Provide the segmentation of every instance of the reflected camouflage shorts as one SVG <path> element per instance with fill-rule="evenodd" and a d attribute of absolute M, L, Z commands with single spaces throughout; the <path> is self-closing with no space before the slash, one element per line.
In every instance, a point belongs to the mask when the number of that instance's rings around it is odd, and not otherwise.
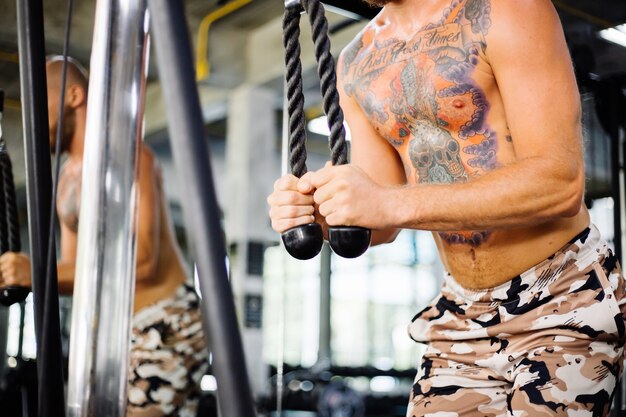
<path fill-rule="evenodd" d="M 622 373 L 626 304 L 624 280 L 617 260 L 596 229 L 587 229 L 554 255 L 506 284 L 492 289 L 475 291 L 464 289 L 451 276 L 447 276 L 440 295 L 413 319 L 408 329 L 412 339 L 428 344 L 412 390 L 407 417 L 508 416 L 520 417 L 553 416 L 604 416 L 608 414 L 615 387 Z"/>
<path fill-rule="evenodd" d="M 133 320 L 133 327 L 128 394 L 127 417 L 196 417 L 200 391 L 200 381 L 208 367 L 207 352 L 204 342 L 198 297 L 190 285 L 182 285 L 172 297 L 160 301 L 137 312 Z"/>

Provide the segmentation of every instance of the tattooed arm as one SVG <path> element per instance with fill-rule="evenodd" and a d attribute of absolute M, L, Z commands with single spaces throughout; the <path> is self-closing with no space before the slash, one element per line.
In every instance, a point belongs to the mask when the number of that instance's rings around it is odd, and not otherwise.
<path fill-rule="evenodd" d="M 487 53 L 504 105 L 516 155 L 515 162 L 490 172 L 469 183 L 446 186 L 429 186 L 412 189 L 411 198 L 419 198 L 422 203 L 405 212 L 398 222 L 403 225 L 425 227 L 432 230 L 500 228 L 533 225 L 563 217 L 575 216 L 580 212 L 584 185 L 584 177 L 580 120 L 580 100 L 570 59 L 558 16 L 549 0 L 522 0 L 511 2 L 492 2 L 492 26 L 487 37 Z M 525 17 L 520 24 L 520 16 Z"/>
<path fill-rule="evenodd" d="M 329 224 L 349 224 L 375 228 L 402 227 L 439 231 L 460 230 L 483 230 L 530 226 L 561 218 L 575 216 L 580 213 L 584 184 L 580 121 L 580 103 L 571 63 L 557 14 L 548 0 L 520 0 L 512 2 L 491 2 L 491 26 L 486 41 L 486 53 L 495 75 L 494 88 L 499 88 L 514 144 L 515 160 L 464 183 L 419 185 L 400 187 L 381 187 L 350 167 L 321 170 L 307 178 L 317 189 L 315 199 Z M 380 170 L 386 170 L 388 163 L 379 163 Z M 352 116 L 351 123 L 363 124 Z M 342 183 L 351 183 L 352 187 L 342 187 Z M 355 162 L 363 163 L 358 155 Z M 367 174 L 373 170 L 366 166 Z"/>
<path fill-rule="evenodd" d="M 398 186 L 406 183 L 406 175 L 402 163 L 398 154 L 391 144 L 377 133 L 369 122 L 365 114 L 354 98 L 345 93 L 345 76 L 339 76 L 338 83 L 338 89 L 340 93 L 340 103 L 345 115 L 345 119 L 351 131 L 351 164 L 363 170 L 375 183 L 386 186 Z M 392 227 L 381 229 L 373 230 L 372 244 L 388 243 L 394 240 L 400 229 Z M 338 61 L 338 71 L 341 75 L 344 63 L 343 54 Z"/>

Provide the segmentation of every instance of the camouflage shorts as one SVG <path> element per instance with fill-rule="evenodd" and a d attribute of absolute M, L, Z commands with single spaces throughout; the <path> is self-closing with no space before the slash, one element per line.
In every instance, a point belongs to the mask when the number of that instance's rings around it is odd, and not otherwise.
<path fill-rule="evenodd" d="M 587 229 L 554 255 L 506 284 L 489 290 L 475 291 L 462 288 L 451 276 L 447 276 L 439 297 L 415 317 L 409 327 L 411 338 L 427 345 L 412 391 L 407 416 L 455 417 L 460 416 L 607 416 L 616 384 L 622 372 L 626 303 L 624 280 L 617 259 L 601 238 L 596 228 Z"/>
<path fill-rule="evenodd" d="M 207 355 L 203 335 L 197 295 L 191 286 L 186 285 L 179 287 L 175 295 L 143 309 L 136 313 L 134 318 L 130 364 L 127 416 L 138 417 L 161 417 L 165 416 L 196 417 L 200 388 L 199 383 L 208 366 Z"/>

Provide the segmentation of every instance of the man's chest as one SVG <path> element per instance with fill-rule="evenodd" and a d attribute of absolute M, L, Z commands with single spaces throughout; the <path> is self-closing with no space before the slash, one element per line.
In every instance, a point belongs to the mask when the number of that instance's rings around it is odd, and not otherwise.
<path fill-rule="evenodd" d="M 344 75 L 346 93 L 357 102 L 376 131 L 397 149 L 420 182 L 455 182 L 494 168 L 497 163 L 497 133 L 487 120 L 490 109 L 489 97 L 497 87 L 484 53 L 485 44 L 482 32 L 474 30 L 471 24 L 460 21 L 427 27 L 408 40 L 378 40 L 362 46 L 358 54 L 354 55 Z"/>
<path fill-rule="evenodd" d="M 66 165 L 63 169 L 59 180 L 57 196 L 57 210 L 59 215 L 60 221 L 64 223 L 69 229 L 76 232 L 78 229 L 78 223 L 80 207 L 82 170 L 80 166 Z"/>
<path fill-rule="evenodd" d="M 468 24 L 451 23 L 422 30 L 409 40 L 396 40 L 376 41 L 361 50 L 350 66 L 347 87 L 347 93 L 353 96 L 376 127 L 390 139 L 398 140 L 397 135 L 403 133 L 398 122 L 409 123 L 414 120 L 428 121 L 444 128 L 451 128 L 470 119 L 480 104 L 479 94 L 481 89 L 474 77 L 476 68 L 482 59 L 480 52 L 482 45 Z"/>

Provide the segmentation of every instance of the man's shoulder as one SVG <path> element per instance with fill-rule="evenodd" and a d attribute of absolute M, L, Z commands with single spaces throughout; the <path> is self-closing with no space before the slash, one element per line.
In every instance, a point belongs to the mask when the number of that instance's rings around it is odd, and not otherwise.
<path fill-rule="evenodd" d="M 551 20 L 558 15 L 554 6 L 551 0 L 476 0 L 489 5 L 489 10 L 490 18 L 495 24 L 499 24 L 502 29 L 513 27 L 525 27 Z"/>
<path fill-rule="evenodd" d="M 347 75 L 352 64 L 358 61 L 361 56 L 367 53 L 369 46 L 377 42 L 377 21 L 378 17 L 376 17 L 368 22 L 363 28 L 342 50 L 340 56 L 340 66 L 342 74 L 340 75 Z"/>
<path fill-rule="evenodd" d="M 505 51 L 516 50 L 515 45 L 534 49 L 534 47 L 553 41 L 555 34 L 563 32 L 559 16 L 551 0 L 480 0 L 490 2 L 490 29 L 487 37 L 488 49 L 498 48 Z"/>
<path fill-rule="evenodd" d="M 142 142 L 140 150 L 140 154 L 141 164 L 145 163 L 150 164 L 150 166 L 159 164 L 158 163 L 158 159 L 156 155 L 150 146 Z"/>
<path fill-rule="evenodd" d="M 139 163 L 140 171 L 144 174 L 139 176 L 146 179 L 155 180 L 159 183 L 161 180 L 162 172 L 158 157 L 150 147 L 146 144 L 142 143 L 140 151 L 140 159 Z"/>
<path fill-rule="evenodd" d="M 141 147 L 140 149 L 142 157 L 153 158 L 155 158 L 154 152 L 152 148 L 147 143 L 143 142 L 141 143 Z"/>

